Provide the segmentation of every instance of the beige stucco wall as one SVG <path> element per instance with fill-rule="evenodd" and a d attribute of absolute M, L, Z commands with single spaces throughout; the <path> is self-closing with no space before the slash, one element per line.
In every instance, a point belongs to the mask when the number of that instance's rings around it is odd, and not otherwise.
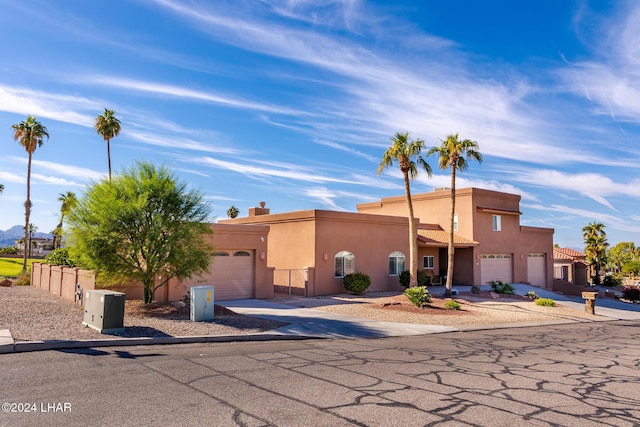
<path fill-rule="evenodd" d="M 455 234 L 480 243 L 472 249 L 457 249 L 454 267 L 454 283 L 464 285 L 481 284 L 480 255 L 494 253 L 511 254 L 513 258 L 513 278 L 515 282 L 527 282 L 527 254 L 532 253 L 544 253 L 546 257 L 546 287 L 552 286 L 553 278 L 553 229 L 548 228 L 525 227 L 520 225 L 519 205 L 521 197 L 517 195 L 474 188 L 456 189 L 456 207 L 455 211 L 458 215 L 458 229 Z M 445 230 L 449 231 L 451 194 L 449 190 L 412 195 L 414 213 L 421 223 L 438 224 Z M 406 202 L 403 196 L 384 198 L 377 202 L 357 205 L 358 212 L 366 213 L 403 216 L 407 215 Z M 501 231 L 493 231 L 492 215 L 501 214 Z M 496 212 L 484 212 L 478 208 L 494 208 Z M 446 250 L 440 256 L 446 256 Z"/>
<path fill-rule="evenodd" d="M 354 213 L 319 210 L 305 210 L 286 213 L 245 217 L 221 221 L 221 223 L 246 224 L 266 224 L 270 227 L 269 242 L 269 265 L 277 269 L 301 269 L 312 266 L 313 284 L 308 291 L 308 296 L 344 293 L 342 278 L 334 278 L 334 258 L 337 253 L 344 250 L 355 254 L 355 269 L 370 276 L 372 281 L 369 291 L 401 289 L 396 276 L 388 276 L 388 257 L 390 253 L 397 250 L 404 253 L 409 264 L 408 231 L 408 222 L 406 218 L 375 215 L 362 215 Z"/>
<path fill-rule="evenodd" d="M 254 261 L 255 298 L 273 298 L 273 270 L 268 268 L 268 259 L 270 255 L 268 249 L 269 241 L 271 237 L 269 226 L 226 224 L 210 224 L 213 234 L 208 236 L 208 242 L 213 245 L 215 250 L 248 250 L 252 252 Z M 195 276 L 169 287 L 168 300 L 179 300 L 187 293 L 192 286 L 199 286 L 206 285 L 205 279 Z M 215 258 L 209 269 L 216 269 Z"/>

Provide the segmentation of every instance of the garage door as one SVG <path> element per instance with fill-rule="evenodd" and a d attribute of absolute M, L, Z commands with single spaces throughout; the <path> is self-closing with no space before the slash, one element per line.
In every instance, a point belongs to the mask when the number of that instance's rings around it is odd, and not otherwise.
<path fill-rule="evenodd" d="M 253 251 L 249 250 L 217 250 L 215 254 L 207 284 L 214 285 L 214 299 L 219 300 L 241 299 L 254 297 L 254 260 Z"/>
<path fill-rule="evenodd" d="M 532 285 L 544 287 L 546 284 L 546 257 L 544 253 L 529 253 L 527 260 L 527 268 L 528 282 Z"/>
<path fill-rule="evenodd" d="M 486 283 L 495 280 L 500 280 L 511 284 L 513 280 L 513 275 L 512 258 L 511 254 L 483 254 L 481 257 L 481 283 Z"/>

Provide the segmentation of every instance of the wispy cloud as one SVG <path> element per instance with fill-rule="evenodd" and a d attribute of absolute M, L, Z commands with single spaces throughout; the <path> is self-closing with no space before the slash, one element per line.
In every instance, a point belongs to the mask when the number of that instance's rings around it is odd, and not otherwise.
<path fill-rule="evenodd" d="M 166 96 L 197 101 L 212 103 L 234 108 L 251 110 L 288 115 L 308 115 L 308 113 L 295 109 L 273 105 L 269 105 L 214 93 L 210 91 L 199 90 L 173 85 L 120 77 L 99 75 L 93 76 L 85 76 L 77 79 L 83 81 L 87 84 L 98 85 L 113 88 L 150 94 L 157 96 Z"/>
<path fill-rule="evenodd" d="M 194 161 L 211 167 L 228 170 L 242 175 L 283 178 L 299 181 L 321 183 L 328 182 L 350 184 L 358 184 L 358 182 L 354 181 L 326 176 L 304 170 L 295 165 L 288 165 L 280 164 L 278 168 L 272 167 L 256 166 L 245 163 L 241 163 L 222 160 L 209 157 L 205 157 L 201 159 L 194 159 Z"/>
<path fill-rule="evenodd" d="M 24 88 L 4 86 L 0 85 L 0 111 L 4 111 L 17 114 L 29 114 L 34 115 L 39 118 L 43 117 L 87 127 L 93 127 L 93 117 L 80 111 L 95 110 L 103 108 L 101 104 L 95 101 L 82 97 L 72 96 L 62 93 L 53 93 L 28 89 Z"/>
<path fill-rule="evenodd" d="M 225 154 L 232 155 L 246 154 L 246 151 L 242 151 L 231 147 L 224 147 L 218 146 L 214 143 L 208 143 L 182 137 L 174 136 L 166 136 L 162 135 L 145 133 L 141 132 L 129 131 L 127 137 L 150 145 L 178 149 L 200 151 L 204 152 Z"/>
<path fill-rule="evenodd" d="M 597 55 L 594 59 L 571 61 L 571 57 L 566 59 L 567 67 L 557 71 L 566 85 L 566 89 L 593 102 L 592 114 L 607 115 L 617 120 L 635 123 L 640 122 L 640 7 L 636 2 L 622 2 L 621 7 L 615 19 L 600 19 L 594 21 L 600 26 L 598 32 L 600 36 L 587 46 Z M 593 17 L 582 7 L 575 23 L 576 30 L 580 31 L 582 25 L 593 26 Z"/>
<path fill-rule="evenodd" d="M 56 174 L 79 179 L 84 181 L 93 180 L 98 180 L 105 177 L 105 175 L 94 170 L 86 168 L 65 164 L 33 159 L 32 162 L 33 167 L 40 169 L 44 169 L 56 173 Z M 16 157 L 12 157 L 13 161 L 27 164 L 27 159 Z M 44 175 L 37 175 L 44 179 Z M 82 185 L 74 183 L 73 185 Z M 32 176 L 36 176 L 36 174 L 32 174 Z"/>
<path fill-rule="evenodd" d="M 640 179 L 633 179 L 623 183 L 614 181 L 609 177 L 601 174 L 593 173 L 568 173 L 560 171 L 544 169 L 533 169 L 531 170 L 523 170 L 513 171 L 511 178 L 513 180 L 536 186 L 569 192 L 574 192 L 590 198 L 599 203 L 611 209 L 615 209 L 607 199 L 608 197 L 619 196 L 624 196 L 640 198 Z"/>

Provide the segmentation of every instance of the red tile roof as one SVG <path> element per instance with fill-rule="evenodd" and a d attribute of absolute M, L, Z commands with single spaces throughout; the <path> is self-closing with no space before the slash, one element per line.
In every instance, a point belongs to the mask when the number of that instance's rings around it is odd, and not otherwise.
<path fill-rule="evenodd" d="M 449 232 L 443 230 L 440 226 L 424 225 L 421 224 L 418 230 L 418 242 L 425 246 L 429 246 L 444 247 L 448 246 L 449 238 Z M 469 240 L 457 235 L 454 232 L 454 247 L 466 247 L 477 246 L 479 243 L 475 241 Z"/>
<path fill-rule="evenodd" d="M 553 254 L 554 260 L 561 260 L 574 261 L 583 260 L 587 257 L 584 253 L 568 248 L 563 248 L 553 247 Z"/>

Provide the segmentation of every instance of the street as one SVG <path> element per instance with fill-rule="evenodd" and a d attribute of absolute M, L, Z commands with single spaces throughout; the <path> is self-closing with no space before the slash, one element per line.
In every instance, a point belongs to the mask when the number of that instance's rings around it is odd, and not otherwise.
<path fill-rule="evenodd" d="M 640 425 L 640 330 L 638 322 L 613 321 L 377 339 L 281 341 L 103 348 L 35 352 L 0 355 L 0 404 L 0 426 L 159 425 L 276 426 L 395 426 L 454 425 L 488 426 L 551 425 L 573 426 Z"/>

